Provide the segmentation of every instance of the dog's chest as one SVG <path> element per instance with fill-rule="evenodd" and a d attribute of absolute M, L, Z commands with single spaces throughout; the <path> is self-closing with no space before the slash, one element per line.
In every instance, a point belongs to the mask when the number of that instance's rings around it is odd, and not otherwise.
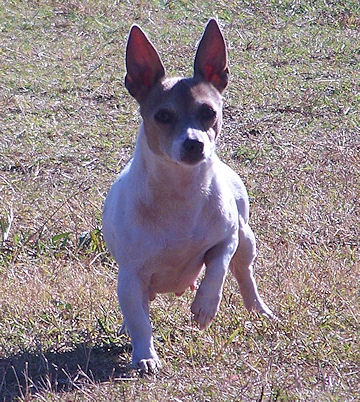
<path fill-rule="evenodd" d="M 151 294 L 159 293 L 174 292 L 180 294 L 193 284 L 200 272 L 204 262 L 204 257 L 207 251 L 216 244 L 218 235 L 211 224 L 211 219 L 205 216 L 196 220 L 196 225 L 193 217 L 179 214 L 172 224 L 167 225 L 153 226 L 151 231 L 147 231 L 146 237 L 150 246 L 143 245 L 143 274 L 144 278 L 149 284 L 149 289 Z M 221 228 L 217 224 L 217 233 Z"/>
<path fill-rule="evenodd" d="M 150 293 L 154 294 L 158 293 L 173 292 L 181 294 L 190 286 L 194 283 L 203 265 L 204 256 L 210 245 L 208 240 L 204 235 L 196 234 L 188 234 L 188 236 L 183 236 L 184 232 L 179 233 L 174 233 L 167 238 L 163 238 L 154 254 L 148 256 L 147 262 L 149 267 L 151 267 L 149 274 L 150 285 Z"/>
<path fill-rule="evenodd" d="M 203 220 L 194 224 L 193 218 L 184 216 L 178 218 L 173 222 L 166 225 L 153 226 L 149 228 L 150 230 L 146 231 L 148 239 L 152 242 L 152 250 L 147 250 L 148 258 L 152 260 L 158 265 L 175 267 L 184 264 L 184 262 L 192 261 L 198 257 L 202 257 L 211 245 L 216 242 L 213 231 Z"/>
<path fill-rule="evenodd" d="M 231 229 L 236 225 L 237 217 L 236 206 L 231 197 L 227 197 L 227 204 L 220 193 L 210 198 L 204 198 L 199 202 L 187 205 L 173 202 L 158 208 L 158 204 L 147 206 L 143 203 L 136 202 L 132 203 L 133 207 L 130 216 L 136 217 L 132 225 L 125 226 L 134 236 L 130 236 L 133 242 L 129 238 L 128 244 L 133 243 L 137 253 L 142 252 L 145 266 L 151 271 L 155 270 L 161 272 L 168 269 L 181 271 L 187 267 L 192 270 L 202 265 L 205 253 L 212 247 L 223 240 Z"/>

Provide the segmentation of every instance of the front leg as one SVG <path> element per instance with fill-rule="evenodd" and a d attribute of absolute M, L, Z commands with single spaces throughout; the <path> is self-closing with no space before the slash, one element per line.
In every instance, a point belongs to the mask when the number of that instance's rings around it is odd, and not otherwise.
<path fill-rule="evenodd" d="M 234 254 L 238 244 L 238 238 L 237 234 L 232 234 L 229 238 L 215 246 L 206 252 L 204 259 L 206 267 L 205 275 L 196 293 L 196 295 L 191 307 L 191 311 L 194 315 L 194 319 L 199 323 L 200 329 L 204 329 L 209 326 L 209 325 L 217 313 L 221 300 L 224 281 L 228 271 L 230 262 Z"/>
<path fill-rule="evenodd" d="M 120 306 L 124 317 L 124 321 L 126 325 L 126 329 L 131 337 L 132 349 L 132 366 L 139 368 L 145 372 L 156 372 L 161 366 L 160 361 L 155 351 L 153 343 L 152 329 L 149 318 L 149 296 L 146 289 L 140 280 L 134 272 L 120 268 L 118 276 L 118 297 Z"/>

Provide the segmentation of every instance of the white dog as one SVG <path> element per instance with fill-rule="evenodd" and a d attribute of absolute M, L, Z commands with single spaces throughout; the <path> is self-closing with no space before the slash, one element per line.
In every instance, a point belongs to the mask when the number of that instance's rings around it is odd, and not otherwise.
<path fill-rule="evenodd" d="M 188 288 L 195 289 L 196 279 L 204 266 L 205 274 L 190 308 L 201 329 L 206 328 L 212 321 L 219 307 L 224 281 L 229 268 L 237 279 L 246 308 L 255 310 L 270 317 L 275 317 L 259 295 L 252 271 L 252 264 L 256 255 L 255 237 L 248 224 L 249 212 L 248 196 L 244 184 L 235 172 L 219 160 L 215 153 L 215 143 L 220 133 L 222 122 L 222 93 L 228 82 L 228 73 L 225 43 L 216 21 L 212 19 L 207 25 L 198 47 L 194 64 L 194 74 L 192 78 L 166 78 L 164 68 L 156 50 L 138 26 L 132 26 L 127 44 L 125 85 L 132 96 L 138 101 L 143 122 L 140 128 L 133 158 L 121 173 L 113 185 L 106 199 L 103 214 L 103 233 L 107 244 L 119 267 L 118 282 L 118 298 L 124 317 L 124 326 L 130 334 L 133 348 L 131 364 L 147 372 L 154 372 L 161 366 L 153 344 L 152 330 L 149 318 L 149 302 L 159 293 L 173 292 L 179 296 Z"/>

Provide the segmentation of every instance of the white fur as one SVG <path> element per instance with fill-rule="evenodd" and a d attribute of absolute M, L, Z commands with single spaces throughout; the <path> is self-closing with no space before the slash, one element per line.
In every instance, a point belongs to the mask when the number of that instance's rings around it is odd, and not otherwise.
<path fill-rule="evenodd" d="M 133 158 L 120 174 L 110 190 L 105 202 L 103 214 L 103 234 L 109 249 L 119 266 L 118 285 L 118 298 L 124 317 L 123 331 L 127 330 L 131 337 L 133 349 L 132 364 L 145 371 L 156 371 L 161 365 L 154 348 L 151 325 L 149 319 L 149 302 L 159 293 L 173 292 L 180 296 L 187 288 L 194 289 L 200 272 L 205 267 L 205 273 L 190 309 L 202 330 L 211 323 L 219 307 L 225 278 L 230 267 L 238 282 L 245 306 L 272 317 L 272 313 L 258 294 L 252 271 L 252 264 L 256 255 L 255 237 L 248 224 L 249 214 L 249 200 L 244 184 L 235 172 L 219 160 L 215 153 L 215 127 L 221 127 L 221 104 L 218 93 L 210 83 L 204 83 L 200 89 L 194 90 L 194 104 L 176 105 L 178 94 L 171 99 L 179 128 L 170 145 L 171 153 L 152 152 L 148 139 L 157 136 L 168 144 L 169 133 L 161 128 L 170 126 L 154 123 L 152 110 L 157 110 L 157 104 L 147 105 L 143 117 L 153 132 L 145 132 L 145 124 L 141 125 Z M 210 97 L 209 104 L 216 108 L 219 123 L 202 130 L 200 120 L 196 120 L 197 107 L 206 101 L 205 96 Z M 204 143 L 203 156 L 194 162 L 186 163 L 181 159 L 182 145 L 187 137 Z M 127 82 L 131 92 L 143 102 L 144 97 L 141 74 L 137 76 L 139 69 L 130 70 Z M 150 54 L 149 60 L 161 73 L 161 65 L 153 47 L 139 29 L 135 28 L 134 33 L 137 37 L 137 46 L 142 40 L 146 55 Z M 210 22 L 208 32 L 218 41 L 223 41 L 220 31 Z M 180 80 L 168 81 L 164 91 L 167 100 L 172 94 L 171 90 Z M 219 82 L 220 91 L 227 84 Z M 201 63 L 207 52 L 202 52 Z M 185 115 L 184 122 L 178 120 Z M 129 52 L 133 51 L 131 42 Z"/>
<path fill-rule="evenodd" d="M 204 278 L 197 292 L 191 309 L 201 328 L 207 328 L 216 313 L 220 303 L 224 281 L 231 260 L 238 246 L 239 235 L 244 238 L 245 249 L 242 254 L 250 253 L 250 265 L 255 255 L 255 241 L 248 223 L 249 207 L 246 189 L 240 178 L 213 153 L 207 160 L 195 167 L 190 167 L 165 162 L 152 153 L 146 145 L 143 128 L 141 127 L 134 157 L 121 173 L 113 185 L 106 199 L 103 215 L 103 233 L 109 249 L 119 265 L 118 290 L 119 301 L 125 318 L 125 322 L 133 343 L 133 364 L 147 371 L 161 366 L 154 348 L 148 313 L 148 303 L 157 293 L 174 292 L 181 295 L 188 287 L 193 286 L 203 266 L 206 255 L 206 270 Z M 160 206 L 153 205 L 154 211 L 160 216 L 156 225 L 150 225 L 143 222 L 137 210 L 137 205 L 150 204 L 163 190 L 162 183 L 166 183 L 166 192 L 179 195 L 179 201 L 173 201 L 161 207 L 167 207 L 166 215 L 162 216 Z M 250 293 L 244 301 L 247 307 L 272 315 L 257 293 L 249 262 L 245 261 L 244 272 L 245 294 Z M 149 187 L 149 182 L 155 182 L 160 175 L 159 187 L 153 185 Z M 179 176 L 181 181 L 185 178 L 188 185 L 179 187 Z M 146 159 L 147 169 L 143 168 Z M 245 243 L 246 237 L 251 239 Z"/>

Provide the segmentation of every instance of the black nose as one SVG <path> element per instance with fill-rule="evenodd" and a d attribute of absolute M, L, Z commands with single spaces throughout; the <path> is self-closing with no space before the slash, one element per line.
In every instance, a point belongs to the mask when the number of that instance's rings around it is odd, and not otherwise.
<path fill-rule="evenodd" d="M 202 154 L 204 146 L 205 145 L 201 142 L 196 140 L 190 139 L 186 139 L 184 142 L 183 146 L 185 151 L 190 154 Z"/>
<path fill-rule="evenodd" d="M 185 162 L 192 164 L 192 163 L 196 163 L 202 159 L 203 159 L 203 155 L 204 145 L 203 143 L 197 140 L 191 139 L 186 139 L 183 144 L 182 160 Z"/>

